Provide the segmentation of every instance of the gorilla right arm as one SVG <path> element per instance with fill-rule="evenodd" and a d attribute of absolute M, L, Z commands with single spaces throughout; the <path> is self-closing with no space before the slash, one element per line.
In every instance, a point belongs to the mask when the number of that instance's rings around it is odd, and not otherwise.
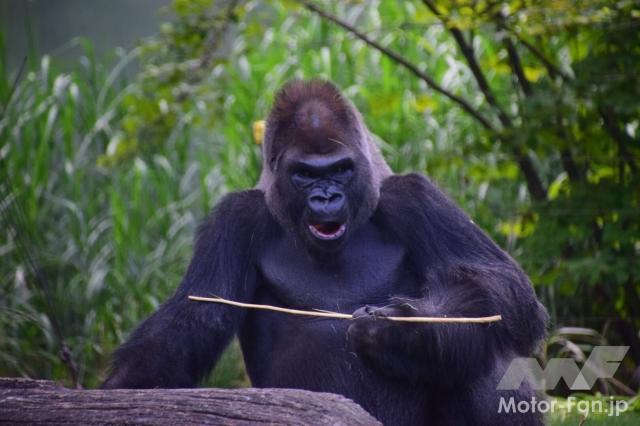
<path fill-rule="evenodd" d="M 228 195 L 215 208 L 211 216 L 199 229 L 193 258 L 182 282 L 175 294 L 133 332 L 129 340 L 115 352 L 112 372 L 101 388 L 168 388 L 193 387 L 209 373 L 222 352 L 242 323 L 245 310 L 222 305 L 187 300 L 189 295 L 209 296 L 214 295 L 239 301 L 250 301 L 256 289 L 258 279 L 254 259 L 268 220 L 268 214 L 262 191 L 250 190 Z"/>

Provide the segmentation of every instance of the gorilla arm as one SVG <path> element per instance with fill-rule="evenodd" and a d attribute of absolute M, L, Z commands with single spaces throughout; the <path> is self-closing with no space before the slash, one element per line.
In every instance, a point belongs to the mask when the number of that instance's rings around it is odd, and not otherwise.
<path fill-rule="evenodd" d="M 349 341 L 356 353 L 377 370 L 411 382 L 426 382 L 452 386 L 490 372 L 501 358 L 517 355 L 529 356 L 545 333 L 547 314 L 536 298 L 530 283 L 517 264 L 471 221 L 469 217 L 425 178 L 412 173 L 406 176 L 393 176 L 384 181 L 376 220 L 380 220 L 400 238 L 410 254 L 410 263 L 424 280 L 419 299 L 392 298 L 390 305 L 378 308 L 370 307 L 358 310 L 354 315 L 358 317 L 348 331 Z M 412 324 L 387 321 L 380 316 L 438 316 L 475 317 L 502 314 L 502 321 L 488 324 Z"/>
<path fill-rule="evenodd" d="M 239 301 L 249 301 L 254 293 L 257 281 L 257 275 L 253 261 L 255 251 L 263 233 L 260 227 L 266 220 L 267 212 L 263 194 L 256 189 L 228 195 L 218 204 L 209 218 L 199 229 L 193 258 L 182 282 L 175 294 L 133 332 L 129 340 L 116 351 L 112 373 L 101 387 L 106 388 L 166 388 L 193 387 L 209 372 L 241 324 L 244 317 L 244 310 L 226 306 L 195 302 L 187 299 L 188 295 L 215 295 Z"/>

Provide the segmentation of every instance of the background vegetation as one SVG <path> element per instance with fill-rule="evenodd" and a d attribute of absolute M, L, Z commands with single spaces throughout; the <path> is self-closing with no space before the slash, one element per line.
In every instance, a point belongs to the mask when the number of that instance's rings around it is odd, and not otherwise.
<path fill-rule="evenodd" d="M 55 58 L 30 50 L 23 72 L 8 69 L 4 58 L 8 49 L 0 31 L 0 177 L 0 273 L 0 374 L 52 378 L 93 388 L 106 374 L 109 354 L 139 320 L 153 311 L 174 290 L 189 261 L 193 231 L 223 192 L 254 186 L 259 172 L 260 148 L 252 138 L 252 124 L 265 117 L 276 89 L 291 77 L 325 77 L 335 82 L 360 109 L 395 172 L 420 171 L 432 177 L 526 269 L 553 318 L 553 330 L 541 356 L 571 356 L 582 362 L 593 345 L 606 343 L 632 346 L 615 380 L 600 383 L 597 392 L 633 395 L 638 385 L 640 358 L 640 193 L 638 164 L 640 151 L 640 6 L 632 0 L 448 1 L 249 1 L 173 0 L 169 16 L 153 38 L 142 40 L 137 48 L 96 59 L 88 42 L 76 40 L 84 52 L 72 68 L 60 67 Z M 227 386 L 247 385 L 236 346 L 224 359 L 209 384 Z M 137 72 L 124 75 L 134 62 Z"/>

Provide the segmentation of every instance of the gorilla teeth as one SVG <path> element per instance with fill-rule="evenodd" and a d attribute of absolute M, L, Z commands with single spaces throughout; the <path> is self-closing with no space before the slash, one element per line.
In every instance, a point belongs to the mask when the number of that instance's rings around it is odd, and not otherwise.
<path fill-rule="evenodd" d="M 317 238 L 324 240 L 334 240 L 339 238 L 345 233 L 346 229 L 346 225 L 334 222 L 328 222 L 330 223 L 310 224 L 309 228 L 312 234 Z"/>

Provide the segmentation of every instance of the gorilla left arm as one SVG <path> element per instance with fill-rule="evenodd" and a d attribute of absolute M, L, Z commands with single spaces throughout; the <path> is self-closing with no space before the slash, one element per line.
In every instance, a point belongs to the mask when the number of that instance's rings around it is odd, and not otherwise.
<path fill-rule="evenodd" d="M 357 318 L 348 331 L 349 340 L 357 354 L 376 369 L 404 380 L 452 385 L 489 373 L 500 357 L 529 356 L 544 335 L 548 318 L 545 310 L 537 300 L 529 280 L 516 263 L 473 223 L 469 217 L 431 183 L 420 175 L 412 174 L 405 176 L 392 176 L 383 183 L 378 211 L 379 219 L 401 239 L 410 254 L 410 263 L 424 280 L 421 290 L 422 297 L 417 299 L 392 298 L 391 304 L 380 308 L 369 307 L 356 311 Z M 474 317 L 502 314 L 502 321 L 488 324 L 423 324 L 390 322 L 377 316 L 397 316 Z"/>

